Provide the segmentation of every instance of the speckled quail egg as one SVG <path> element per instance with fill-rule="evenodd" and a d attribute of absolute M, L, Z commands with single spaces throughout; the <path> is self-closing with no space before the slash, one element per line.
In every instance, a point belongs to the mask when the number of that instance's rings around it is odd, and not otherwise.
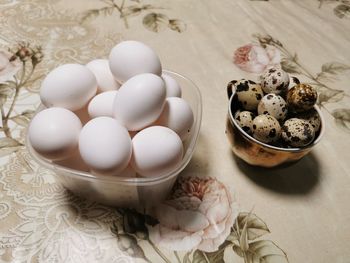
<path fill-rule="evenodd" d="M 274 117 L 278 120 L 283 120 L 286 118 L 287 112 L 287 106 L 285 100 L 280 96 L 273 93 L 268 93 L 270 94 L 265 95 L 259 103 L 258 106 L 258 114 L 268 114 Z"/>
<path fill-rule="evenodd" d="M 267 93 L 274 93 L 279 95 L 280 94 L 286 93 L 288 89 L 290 79 L 289 78 L 289 74 L 282 70 L 283 69 L 279 66 L 273 66 L 275 67 L 270 67 L 260 76 L 261 86 L 264 92 Z"/>
<path fill-rule="evenodd" d="M 296 85 L 300 84 L 300 80 L 296 77 L 292 76 L 290 76 L 290 80 L 288 89 L 289 89 L 295 86 Z"/>
<path fill-rule="evenodd" d="M 253 129 L 253 121 L 254 117 L 255 117 L 253 113 L 249 111 L 237 111 L 235 114 L 235 119 L 239 126 L 246 132 L 250 134 L 252 133 Z"/>
<path fill-rule="evenodd" d="M 301 119 L 295 118 L 291 118 L 286 121 L 282 127 L 282 133 L 281 135 L 283 140 L 291 146 L 296 147 L 303 147 L 309 145 L 313 140 L 315 136 L 315 132 L 313 127 L 312 126 L 308 121 Z"/>
<path fill-rule="evenodd" d="M 316 89 L 309 85 L 305 84 L 298 84 L 289 90 L 287 94 L 287 101 L 289 109 L 295 112 L 303 112 L 312 109 L 315 104 L 317 100 L 317 93 Z"/>
<path fill-rule="evenodd" d="M 297 118 L 305 120 L 309 122 L 314 129 L 315 131 L 315 133 L 319 131 L 321 124 L 321 120 L 319 114 L 315 109 L 311 109 L 311 110 L 301 113 L 297 114 L 296 117 Z"/>
<path fill-rule="evenodd" d="M 263 92 L 260 85 L 250 80 L 240 79 L 242 80 L 237 81 L 233 81 L 229 83 L 235 87 L 238 100 L 242 105 L 243 109 L 248 110 L 256 110 L 258 104 L 262 98 L 263 96 Z"/>
<path fill-rule="evenodd" d="M 281 129 L 280 125 L 276 118 L 275 118 L 270 115 L 261 114 L 254 118 L 253 123 L 253 137 L 260 141 L 265 143 L 269 143 L 277 141 L 280 137 Z"/>

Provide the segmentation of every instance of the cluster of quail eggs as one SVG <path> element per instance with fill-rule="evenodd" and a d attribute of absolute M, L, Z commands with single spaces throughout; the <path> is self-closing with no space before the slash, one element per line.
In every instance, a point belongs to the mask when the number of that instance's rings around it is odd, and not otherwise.
<path fill-rule="evenodd" d="M 234 117 L 238 125 L 247 133 L 261 142 L 280 147 L 304 147 L 312 143 L 321 126 L 321 122 L 319 114 L 314 108 L 317 98 L 317 92 L 312 86 L 300 83 L 298 79 L 294 78 L 290 81 L 289 75 L 278 66 L 267 68 L 267 70 L 260 76 L 260 83 L 244 79 L 231 81 L 228 85 L 228 90 L 234 89 L 236 93 L 238 106 L 238 110 L 234 113 Z"/>

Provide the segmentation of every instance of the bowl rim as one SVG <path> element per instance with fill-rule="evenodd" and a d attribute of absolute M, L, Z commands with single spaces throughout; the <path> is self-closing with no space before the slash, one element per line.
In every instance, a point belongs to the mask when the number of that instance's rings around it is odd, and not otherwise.
<path fill-rule="evenodd" d="M 115 176 L 101 175 L 94 175 L 88 172 L 81 171 L 65 167 L 61 165 L 57 164 L 50 160 L 42 157 L 37 153 L 35 151 L 29 142 L 28 132 L 26 130 L 26 135 L 25 144 L 27 149 L 36 162 L 48 169 L 54 171 L 60 171 L 72 177 L 76 176 L 86 180 L 104 182 L 116 183 L 136 186 L 158 184 L 174 177 L 180 173 L 187 165 L 191 159 L 199 136 L 202 119 L 202 98 L 201 93 L 197 85 L 192 80 L 185 76 L 176 72 L 169 70 L 162 70 L 162 73 L 173 75 L 186 81 L 191 85 L 196 96 L 197 103 L 196 107 L 192 109 L 197 117 L 195 119 L 192 127 L 194 132 L 186 151 L 185 151 L 181 162 L 171 171 L 155 177 L 142 177 L 128 178 Z"/>
<path fill-rule="evenodd" d="M 316 110 L 320 117 L 321 124 L 318 136 L 312 143 L 304 147 L 283 148 L 267 144 L 260 141 L 251 136 L 242 129 L 235 120 L 235 119 L 231 110 L 232 101 L 236 92 L 235 88 L 233 88 L 231 97 L 229 99 L 228 111 L 231 124 L 233 124 L 240 132 L 245 138 L 254 142 L 260 145 L 261 146 L 274 150 L 286 152 L 291 152 L 295 153 L 302 152 L 314 146 L 320 141 L 324 134 L 325 130 L 325 121 L 322 113 L 320 108 L 315 104 L 313 107 Z"/>

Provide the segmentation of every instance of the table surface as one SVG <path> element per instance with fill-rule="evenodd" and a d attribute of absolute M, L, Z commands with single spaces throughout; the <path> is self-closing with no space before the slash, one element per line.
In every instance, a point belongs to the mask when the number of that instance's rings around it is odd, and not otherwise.
<path fill-rule="evenodd" d="M 240 0 L 233 1 L 187 0 L 168 1 L 152 0 L 59 1 L 39 0 L 1 0 L 0 12 L 0 100 L 2 123 L 0 130 L 0 262 L 258 262 L 349 262 L 350 224 L 349 194 L 350 184 L 350 99 L 350 2 L 331 0 L 266 1 Z M 24 146 L 25 128 L 39 104 L 38 89 L 43 78 L 52 68 L 65 63 L 86 63 L 95 58 L 107 57 L 111 48 L 118 42 L 130 39 L 143 41 L 157 51 L 164 67 L 188 76 L 200 87 L 203 99 L 203 120 L 199 140 L 193 159 L 183 173 L 172 194 L 155 215 L 157 221 L 131 210 L 110 208 L 81 199 L 69 193 L 56 183 L 53 174 L 36 164 L 29 156 Z M 257 80 L 259 73 L 269 65 L 279 63 L 287 71 L 319 89 L 319 102 L 327 124 L 325 134 L 320 144 L 298 163 L 287 168 L 263 169 L 251 167 L 234 158 L 224 133 L 227 108 L 226 85 L 230 80 L 244 78 Z M 233 59 L 240 52 L 241 57 Z"/>

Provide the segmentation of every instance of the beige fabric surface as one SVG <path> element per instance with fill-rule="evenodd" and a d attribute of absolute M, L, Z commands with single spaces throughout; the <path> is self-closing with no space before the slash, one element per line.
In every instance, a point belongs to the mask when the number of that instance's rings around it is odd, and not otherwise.
<path fill-rule="evenodd" d="M 1 141 L 0 194 L 0 262 L 142 262 L 146 259 L 151 262 L 206 262 L 254 262 L 237 254 L 229 245 L 219 261 L 208 254 L 204 257 L 199 253 L 186 260 L 186 255 L 192 248 L 179 252 L 178 257 L 171 250 L 144 240 L 128 241 L 135 245 L 133 253 L 120 246 L 121 236 L 116 237 L 111 230 L 113 223 L 122 217 L 113 209 L 90 203 L 68 194 L 56 183 L 52 173 L 41 168 L 28 155 L 23 146 L 25 128 L 31 115 L 23 115 L 23 111 L 34 111 L 39 104 L 38 90 L 43 76 L 56 66 L 70 62 L 85 63 L 97 57 L 107 57 L 111 47 L 122 40 L 133 39 L 145 42 L 159 54 L 163 67 L 180 73 L 192 79 L 201 90 L 203 101 L 203 116 L 201 132 L 195 153 L 183 175 L 215 178 L 228 188 L 237 201 L 241 211 L 251 211 L 267 225 L 270 233 L 265 233 L 264 240 L 272 240 L 280 249 L 268 247 L 270 254 L 279 254 L 257 262 L 286 262 L 285 252 L 290 262 L 329 262 L 344 263 L 349 262 L 350 224 L 350 165 L 349 161 L 350 151 L 350 26 L 348 1 L 286 0 L 253 1 L 243 0 L 230 1 L 192 0 L 161 1 L 157 0 L 125 1 L 125 6 L 143 6 L 145 10 L 133 11 L 134 15 L 123 20 L 117 10 L 95 11 L 107 6 L 110 1 L 89 0 L 69 1 L 42 1 L 37 0 L 15 1 L 0 1 L 0 52 L 15 51 L 21 41 L 33 46 L 41 46 L 44 57 L 17 97 L 11 116 L 22 115 L 17 121 L 8 122 L 15 142 Z M 326 121 L 326 129 L 324 137 L 311 153 L 294 165 L 287 168 L 267 169 L 250 167 L 233 156 L 225 134 L 225 122 L 227 111 L 226 85 L 230 80 L 244 78 L 257 80 L 258 74 L 242 71 L 233 62 L 234 50 L 251 42 L 258 43 L 255 34 L 269 35 L 282 43 L 284 48 L 293 55 L 297 55 L 298 64 L 293 75 L 306 82 L 313 82 L 322 69 L 326 72 L 316 85 L 324 99 L 320 105 Z M 153 24 L 143 25 L 144 16 L 152 12 L 164 14 L 173 22 L 171 29 L 164 20 L 155 28 Z M 3 107 L 6 112 L 10 109 L 14 94 L 8 94 Z M 85 21 L 80 20 L 87 12 L 95 9 Z M 0 68 L 1 76 L 13 77 Z M 1 128 L 0 133 L 1 138 L 8 137 Z M 0 86 L 0 93 L 4 94 L 5 86 Z M 151 9 L 143 5 L 152 5 L 156 9 Z M 55 224 L 56 220 L 62 220 L 63 224 Z M 119 5 L 123 1 L 114 1 Z"/>

